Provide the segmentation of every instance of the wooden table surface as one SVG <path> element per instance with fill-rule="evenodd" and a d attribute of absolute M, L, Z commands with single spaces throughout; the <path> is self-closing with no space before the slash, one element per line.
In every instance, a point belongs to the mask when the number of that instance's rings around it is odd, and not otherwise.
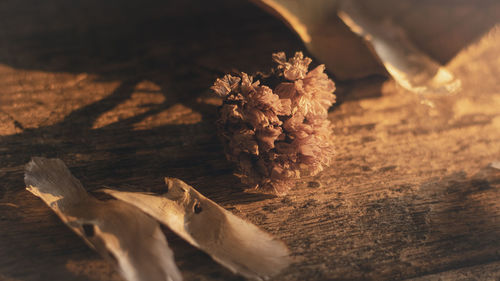
<path fill-rule="evenodd" d="M 180 178 L 234 213 L 251 221 L 285 241 L 294 256 L 294 264 L 274 279 L 283 280 L 500 280 L 500 170 L 489 165 L 500 160 L 500 29 L 494 29 L 463 48 L 446 64 L 462 81 L 462 92 L 450 96 L 414 95 L 379 77 L 337 82 L 339 102 L 330 112 L 329 118 L 335 126 L 336 155 L 332 166 L 316 177 L 302 180 L 287 196 L 281 197 L 246 193 L 227 162 L 215 132 L 216 107 L 221 102 L 207 90 L 216 78 L 234 69 L 251 73 L 271 67 L 271 52 L 283 50 L 290 54 L 304 48 L 300 41 L 279 21 L 246 2 L 212 1 L 213 5 L 198 5 L 165 1 L 118 1 L 8 0 L 0 4 L 0 280 L 122 280 L 116 272 L 62 223 L 44 203 L 24 189 L 23 168 L 32 156 L 60 157 L 90 192 L 103 186 L 162 192 L 164 176 Z M 164 229 L 185 280 L 242 280 L 214 262 L 207 256 Z"/>

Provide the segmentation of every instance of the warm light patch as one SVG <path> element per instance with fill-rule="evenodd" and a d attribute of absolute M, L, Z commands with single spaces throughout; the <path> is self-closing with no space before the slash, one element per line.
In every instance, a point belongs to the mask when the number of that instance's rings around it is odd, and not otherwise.
<path fill-rule="evenodd" d="M 162 103 L 165 101 L 165 97 L 161 92 L 159 86 L 149 81 L 144 81 L 136 85 L 134 91 L 128 100 L 116 106 L 116 107 L 100 116 L 93 124 L 93 129 L 101 128 L 122 120 L 147 112 L 152 107 Z"/>
<path fill-rule="evenodd" d="M 500 131 L 500 116 L 496 117 L 492 120 L 491 124 L 492 122 L 492 126 L 493 126 L 499 129 Z"/>
<path fill-rule="evenodd" d="M 200 113 L 193 111 L 192 109 L 181 104 L 175 104 L 169 108 L 157 114 L 149 116 L 141 121 L 133 125 L 133 130 L 143 130 L 150 129 L 161 126 L 170 125 L 183 125 L 194 124 L 200 122 L 202 118 Z"/>
<path fill-rule="evenodd" d="M 2 91 L 0 98 L 0 136 L 22 133 L 24 129 L 33 129 L 56 124 L 62 121 L 72 112 L 102 99 L 111 93 L 121 83 L 117 81 L 104 81 L 96 79 L 96 75 L 84 73 L 53 73 L 35 70 L 20 70 L 0 63 L 0 72 L 2 76 L 0 87 Z"/>
<path fill-rule="evenodd" d="M 21 129 L 19 126 L 16 126 L 16 120 L 11 116 L 7 113 L 0 110 L 0 135 L 10 135 L 23 132 L 22 131 L 22 127 Z"/>
<path fill-rule="evenodd" d="M 478 100 L 474 100 L 471 98 L 464 98 L 457 101 L 456 102 L 453 107 L 454 115 L 455 119 L 466 115 L 479 114 L 494 115 L 498 114 L 498 110 L 500 109 L 500 93 L 495 95 L 490 95 L 491 99 L 485 100 L 486 101 Z"/>

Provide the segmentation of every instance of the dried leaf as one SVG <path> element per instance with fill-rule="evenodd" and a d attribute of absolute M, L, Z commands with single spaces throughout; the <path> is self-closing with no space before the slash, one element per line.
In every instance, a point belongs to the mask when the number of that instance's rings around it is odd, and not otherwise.
<path fill-rule="evenodd" d="M 182 280 L 181 275 L 174 262 L 172 249 L 170 249 L 158 223 L 135 207 L 120 201 L 113 200 L 104 202 L 88 195 L 79 180 L 72 176 L 65 164 L 59 159 L 50 159 L 34 157 L 25 167 L 25 182 L 28 191 L 41 198 L 62 220 L 69 227 L 76 233 L 90 246 L 115 265 L 125 279 L 131 281 L 141 281 L 168 280 L 175 281 Z"/>
<path fill-rule="evenodd" d="M 169 191 L 162 195 L 134 192 L 126 192 L 108 189 L 102 191 L 137 207 L 166 225 L 185 240 L 209 254 L 212 258 L 235 273 L 239 273 L 245 277 L 257 280 L 265 280 L 276 274 L 289 265 L 290 261 L 288 249 L 285 244 L 266 233 L 254 225 L 232 214 L 201 194 L 192 187 L 178 179 L 172 178 L 165 179 Z"/>

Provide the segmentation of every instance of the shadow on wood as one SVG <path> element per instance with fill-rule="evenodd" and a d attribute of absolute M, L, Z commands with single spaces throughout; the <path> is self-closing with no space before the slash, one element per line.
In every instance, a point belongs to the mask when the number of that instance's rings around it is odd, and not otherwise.
<path fill-rule="evenodd" d="M 24 190 L 23 167 L 33 155 L 62 158 L 90 192 L 104 185 L 155 192 L 164 191 L 163 177 L 170 176 L 185 180 L 210 198 L 286 241 L 297 259 L 296 263 L 278 278 L 285 280 L 364 279 L 403 279 L 498 260 L 499 175 L 470 172 L 498 155 L 498 71 L 492 63 L 498 53 L 488 45 L 469 56 L 469 60 L 458 68 L 467 79 L 464 94 L 449 98 L 440 112 L 423 106 L 418 98 L 395 89 L 380 96 L 382 80 L 376 77 L 338 84 L 340 99 L 345 102 L 329 113 L 329 117 L 335 125 L 335 142 L 338 149 L 333 166 L 317 178 L 307 179 L 283 199 L 243 193 L 244 186 L 233 176 L 216 136 L 214 122 L 217 103 L 207 91 L 215 78 L 236 68 L 250 73 L 271 67 L 271 52 L 283 50 L 288 53 L 303 49 L 302 43 L 278 21 L 246 2 L 222 1 L 205 6 L 165 1 L 126 1 L 116 2 L 52 0 L 41 5 L 35 0 L 1 2 L 0 7 L 0 55 L 0 134 L 0 178 L 0 279 L 31 280 L 119 280 L 115 272 L 72 234 L 42 202 Z M 207 256 L 167 233 L 186 280 L 240 279 L 212 262 Z M 464 171 L 472 177 L 452 171 Z"/>

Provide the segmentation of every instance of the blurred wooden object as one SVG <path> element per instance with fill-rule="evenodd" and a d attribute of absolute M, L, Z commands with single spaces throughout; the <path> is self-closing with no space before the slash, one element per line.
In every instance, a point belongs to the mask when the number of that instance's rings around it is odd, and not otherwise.
<path fill-rule="evenodd" d="M 460 50 L 479 38 L 500 21 L 500 3 L 494 0 L 466 1 L 445 0 L 433 1 L 405 0 L 383 0 L 377 1 L 355 0 L 251 0 L 255 3 L 280 19 L 296 32 L 311 52 L 328 67 L 337 79 L 345 80 L 361 78 L 374 75 L 388 75 L 373 47 L 365 42 L 351 31 L 339 18 L 338 11 L 348 8 L 351 13 L 355 8 L 357 14 L 361 14 L 365 21 L 399 29 L 409 41 L 419 52 L 444 65 L 456 55 Z M 386 30 L 386 41 L 395 35 L 398 31 Z M 381 33 L 377 37 L 385 36 Z"/>
<path fill-rule="evenodd" d="M 164 175 L 180 178 L 234 213 L 251 221 L 284 240 L 290 247 L 297 262 L 275 280 L 387 280 L 415 278 L 419 280 L 494 280 L 500 278 L 500 171 L 489 164 L 500 159 L 500 92 L 499 29 L 488 23 L 483 36 L 467 40 L 449 56 L 445 35 L 460 36 L 456 26 L 415 29 L 423 48 L 448 66 L 462 81 L 462 92 L 446 97 L 421 97 L 404 91 L 389 81 L 374 77 L 337 83 L 340 103 L 332 109 L 329 117 L 335 125 L 337 153 L 333 166 L 315 178 L 304 179 L 288 196 L 280 198 L 242 192 L 244 187 L 233 174 L 215 134 L 216 105 L 220 102 L 207 91 L 214 79 L 235 68 L 250 73 L 271 67 L 271 53 L 281 50 L 291 53 L 305 48 L 300 40 L 278 20 L 249 3 L 222 0 L 196 3 L 176 1 L 77 1 L 49 0 L 41 4 L 33 0 L 0 2 L 0 178 L 0 280 L 120 280 L 120 276 L 61 222 L 40 200 L 24 190 L 23 167 L 32 156 L 58 157 L 64 160 L 77 178 L 91 191 L 105 185 L 117 188 L 162 192 Z M 171 233 L 165 230 L 179 266 L 186 280 L 241 280 Z M 482 23 L 465 1 L 460 1 L 462 14 Z"/>

